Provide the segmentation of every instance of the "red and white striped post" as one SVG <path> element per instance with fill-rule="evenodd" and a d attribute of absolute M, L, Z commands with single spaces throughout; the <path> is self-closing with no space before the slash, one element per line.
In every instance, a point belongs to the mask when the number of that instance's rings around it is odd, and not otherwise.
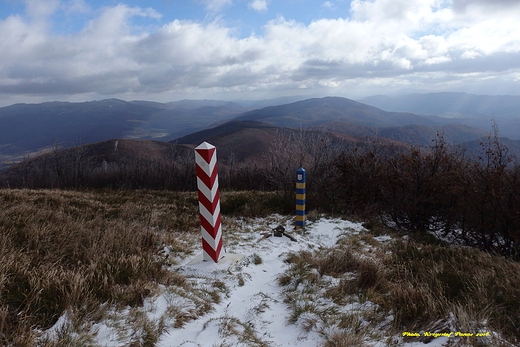
<path fill-rule="evenodd" d="M 220 202 L 218 184 L 218 176 L 216 150 L 215 146 L 203 141 L 195 150 L 196 169 L 201 228 L 203 252 L 203 261 L 213 260 L 216 264 L 219 260 L 222 247 L 222 236 L 220 206 Z"/>

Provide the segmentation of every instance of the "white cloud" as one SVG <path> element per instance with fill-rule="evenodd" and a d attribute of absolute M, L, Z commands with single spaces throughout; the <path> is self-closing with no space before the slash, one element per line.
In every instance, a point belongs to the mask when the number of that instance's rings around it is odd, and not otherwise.
<path fill-rule="evenodd" d="M 194 0 L 205 5 L 207 10 L 211 12 L 218 12 L 222 10 L 223 8 L 232 4 L 232 0 Z"/>
<path fill-rule="evenodd" d="M 59 5 L 59 0 L 23 0 L 26 4 L 26 12 L 31 18 L 36 19 L 46 18 L 54 13 L 58 9 Z"/>
<path fill-rule="evenodd" d="M 452 61 L 452 58 L 448 56 L 435 56 L 437 57 L 427 58 L 424 62 L 424 64 L 429 65 L 431 65 L 445 63 Z"/>
<path fill-rule="evenodd" d="M 256 11 L 260 12 L 262 11 L 266 11 L 268 8 L 268 4 L 267 0 L 254 0 L 249 3 L 249 6 Z"/>
<path fill-rule="evenodd" d="M 119 96 L 130 94 L 146 98 L 147 94 L 176 93 L 232 93 L 256 91 L 286 91 L 316 88 L 336 94 L 353 90 L 357 84 L 362 91 L 372 88 L 400 88 L 404 86 L 428 86 L 439 89 L 441 85 L 471 84 L 473 80 L 483 81 L 483 77 L 498 75 L 503 81 L 512 80 L 520 72 L 520 34 L 515 13 L 490 14 L 457 12 L 441 0 L 414 2 L 403 0 L 380 0 L 368 1 L 354 0 L 351 6 L 352 18 L 318 19 L 307 25 L 281 17 L 265 24 L 263 36 L 251 35 L 242 39 L 233 35 L 233 29 L 219 22 L 205 23 L 175 20 L 158 29 L 145 32 L 135 30 L 131 19 L 137 16 L 157 18 L 161 15 L 153 10 L 123 5 L 105 8 L 78 33 L 67 36 L 52 35 L 42 28 L 41 21 L 25 19 L 21 16 L 12 16 L 0 21 L 0 32 L 4 33 L 0 45 L 0 94 L 32 94 L 51 95 L 98 94 Z M 32 17 L 45 18 L 52 14 L 52 10 L 39 8 L 35 1 L 27 3 Z M 222 6 L 231 2 L 220 0 L 210 4 Z"/>
<path fill-rule="evenodd" d="M 464 12 L 469 11 L 482 10 L 487 12 L 492 11 L 513 11 L 519 7 L 520 7 L 520 2 L 517 0 L 453 0 L 453 9 L 458 12 Z"/>
<path fill-rule="evenodd" d="M 331 9 L 335 6 L 329 1 L 325 1 L 321 6 L 325 8 Z"/>
<path fill-rule="evenodd" d="M 67 13 L 87 13 L 91 12 L 91 7 L 83 0 L 69 0 L 71 1 L 64 2 L 61 6 L 63 10 Z"/>

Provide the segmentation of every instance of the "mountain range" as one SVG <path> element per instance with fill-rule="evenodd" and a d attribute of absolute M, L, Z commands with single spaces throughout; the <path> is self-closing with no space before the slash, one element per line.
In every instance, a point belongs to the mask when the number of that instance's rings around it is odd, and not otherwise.
<path fill-rule="evenodd" d="M 380 95 L 363 98 L 361 102 L 389 111 L 409 112 L 420 115 L 433 117 L 435 121 L 445 124 L 462 124 L 489 131 L 492 121 L 497 124 L 502 136 L 520 140 L 520 96 L 500 95 L 475 95 L 464 93 L 443 92 L 441 93 L 419 94 L 411 94 L 393 97 Z"/>
<path fill-rule="evenodd" d="M 442 133 L 447 142 L 456 144 L 475 143 L 489 134 L 493 109 L 501 134 L 516 134 L 508 143 L 515 151 L 520 137 L 520 127 L 511 129 L 510 124 L 520 123 L 520 96 L 478 96 L 460 93 L 437 93 L 433 94 L 415 94 L 399 97 L 377 96 L 365 99 L 361 102 L 339 97 L 329 97 L 305 99 L 283 104 L 285 99 L 255 102 L 266 107 L 252 109 L 253 102 L 234 102 L 215 100 L 184 100 L 167 103 L 143 101 L 125 101 L 113 99 L 80 103 L 54 102 L 38 104 L 19 104 L 0 108 L 0 171 L 22 160 L 36 157 L 43 153 L 63 148 L 117 139 L 152 140 L 184 145 L 192 147 L 203 141 L 208 141 L 220 147 L 219 151 L 224 157 L 232 154 L 239 160 L 257 156 L 266 151 L 279 129 L 319 130 L 352 142 L 366 142 L 378 138 L 409 145 L 428 146 L 437 133 Z M 502 123 L 509 125 L 503 129 Z"/>

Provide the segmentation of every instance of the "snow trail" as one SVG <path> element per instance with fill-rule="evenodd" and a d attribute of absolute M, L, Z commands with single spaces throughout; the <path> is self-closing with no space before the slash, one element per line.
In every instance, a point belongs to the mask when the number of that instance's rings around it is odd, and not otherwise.
<path fill-rule="evenodd" d="M 263 346 L 295 346 L 306 347 L 317 346 L 323 338 L 316 332 L 303 333 L 297 325 L 287 323 L 289 305 L 283 301 L 283 289 L 276 281 L 285 270 L 284 255 L 292 251 L 300 251 L 318 247 L 329 247 L 334 245 L 339 235 L 349 230 L 362 230 L 361 224 L 335 219 L 323 219 L 309 224 L 304 235 L 295 235 L 298 241 L 295 242 L 286 237 L 263 237 L 257 230 L 271 229 L 284 222 L 287 231 L 292 229 L 288 221 L 278 220 L 272 221 L 267 227 L 259 218 L 251 227 L 251 232 L 256 234 L 256 241 L 240 241 L 230 248 L 234 253 L 246 255 L 243 260 L 230 267 L 228 262 L 222 265 L 205 263 L 192 265 L 186 263 L 178 269 L 187 276 L 194 275 L 212 277 L 224 281 L 230 290 L 220 304 L 214 306 L 212 311 L 186 324 L 182 329 L 169 329 L 159 342 L 158 347 L 195 346 Z M 252 259 L 254 254 L 260 257 L 261 263 L 255 264 Z M 246 233 L 240 235 L 249 240 L 251 236 Z M 235 282 L 238 275 L 244 282 Z"/>

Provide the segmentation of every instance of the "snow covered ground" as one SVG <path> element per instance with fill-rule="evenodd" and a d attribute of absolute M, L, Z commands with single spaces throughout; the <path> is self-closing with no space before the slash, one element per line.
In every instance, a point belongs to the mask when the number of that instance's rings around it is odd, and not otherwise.
<path fill-rule="evenodd" d="M 182 272 L 189 276 L 195 274 L 218 278 L 229 283 L 230 291 L 220 304 L 216 305 L 211 312 L 197 320 L 190 322 L 182 329 L 171 329 L 161 340 L 158 346 L 165 347 L 182 346 L 261 345 L 260 341 L 270 346 L 318 346 L 322 338 L 315 332 L 305 333 L 296 325 L 287 325 L 288 305 L 283 301 L 282 288 L 276 281 L 285 268 L 283 257 L 288 252 L 322 246 L 333 246 L 339 234 L 361 229 L 362 225 L 340 220 L 322 220 L 309 226 L 305 235 L 295 235 L 299 241 L 295 242 L 284 236 L 264 238 L 260 233 L 268 232 L 280 224 L 285 224 L 286 230 L 292 230 L 289 221 L 280 216 L 276 216 L 269 221 L 257 220 L 251 225 L 244 221 L 240 227 L 248 232 L 241 234 L 244 238 L 235 240 L 232 245 L 225 248 L 227 252 L 245 255 L 244 259 L 233 265 L 221 259 L 222 264 L 209 264 L 181 265 Z M 253 253 L 261 258 L 261 263 L 254 264 Z M 239 283 L 234 281 L 236 274 L 241 274 L 243 281 Z M 246 327 L 251 330 L 252 336 L 247 336 Z"/>
<path fill-rule="evenodd" d="M 201 255 L 198 243 L 194 239 L 194 253 L 176 259 L 170 270 L 178 274 L 178 284 L 170 286 L 161 286 L 150 298 L 146 299 L 142 308 L 115 310 L 104 320 L 89 327 L 94 345 L 115 347 L 133 345 L 136 322 L 140 322 L 141 330 L 156 334 L 157 338 L 149 338 L 158 347 L 267 346 L 297 346 L 301 347 L 322 346 L 326 334 L 334 334 L 335 325 L 326 326 L 306 312 L 294 322 L 290 323 L 292 314 L 290 305 L 287 301 L 287 288 L 280 285 L 278 281 L 289 265 L 284 260 L 289 252 L 297 252 L 333 247 L 339 239 L 356 235 L 364 230 L 362 224 L 340 219 L 322 218 L 308 224 L 304 231 L 294 232 L 291 217 L 273 215 L 266 218 L 250 219 L 226 219 L 223 234 L 225 255 L 218 264 L 200 261 Z M 438 336 L 427 343 L 404 343 L 401 336 L 384 336 L 384 328 L 367 335 L 372 337 L 362 342 L 366 346 L 427 346 L 431 347 L 448 346 L 454 341 L 453 337 Z M 339 307 L 329 299 L 317 297 L 309 293 L 309 305 L 315 305 L 317 311 L 330 313 L 352 311 L 374 310 L 376 305 L 366 301 Z M 265 236 L 280 224 L 298 241 L 284 237 Z M 375 238 L 379 243 L 391 242 L 392 238 L 386 234 Z M 381 326 L 390 324 L 392 319 L 391 314 L 382 321 Z M 52 330 L 58 331 L 64 319 L 60 320 Z M 134 325 L 133 333 L 124 326 Z M 359 322 L 361 329 L 364 324 L 361 317 Z M 331 283 L 338 280 L 329 276 Z M 140 345 L 146 345 L 144 341 L 140 341 Z"/>

